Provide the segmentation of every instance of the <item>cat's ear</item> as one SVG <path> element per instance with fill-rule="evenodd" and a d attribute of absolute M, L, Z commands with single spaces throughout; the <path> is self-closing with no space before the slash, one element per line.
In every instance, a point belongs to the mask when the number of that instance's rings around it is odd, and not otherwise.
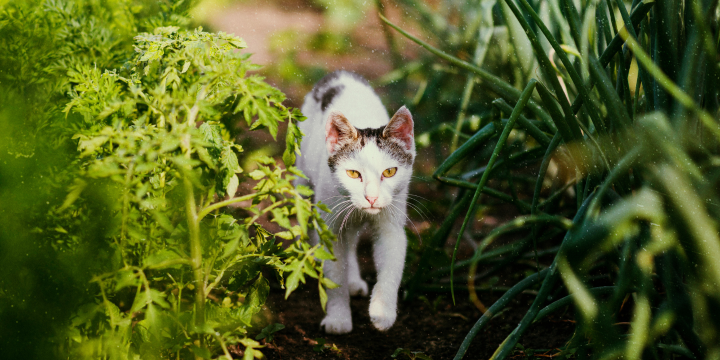
<path fill-rule="evenodd" d="M 403 105 L 395 114 L 383 131 L 383 136 L 387 138 L 391 137 L 400 140 L 404 145 L 406 150 L 411 150 L 414 146 L 414 123 L 410 111 Z"/>
<path fill-rule="evenodd" d="M 357 130 L 354 127 L 340 111 L 332 111 L 329 115 L 326 121 L 325 131 L 326 135 L 326 146 L 329 154 L 332 155 L 339 147 L 339 145 L 356 140 L 358 136 Z"/>

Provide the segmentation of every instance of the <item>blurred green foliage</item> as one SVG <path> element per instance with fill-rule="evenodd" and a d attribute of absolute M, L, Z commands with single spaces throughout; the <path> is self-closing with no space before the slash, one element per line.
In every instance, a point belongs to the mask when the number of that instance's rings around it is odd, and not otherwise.
<path fill-rule="evenodd" d="M 308 276 L 318 278 L 322 306 L 326 303 L 325 288 L 336 286 L 322 276 L 322 261 L 332 259 L 332 235 L 318 215 L 319 209 L 304 198 L 312 194 L 309 188 L 294 188 L 291 180 L 303 174 L 293 167 L 302 134 L 295 124 L 304 119 L 298 110 L 283 106 L 284 94 L 248 72 L 259 68 L 238 51 L 246 46 L 238 37 L 182 29 L 190 24 L 185 15 L 192 2 L 85 1 L 9 2 L 0 11 L 0 47 L 13 50 L 0 55 L 2 98 L 0 153 L 1 228 L 0 335 L 4 356 L 75 358 L 209 358 L 223 353 L 227 358 L 232 345 L 247 358 L 260 357 L 259 345 L 248 333 L 269 292 L 268 275 L 278 279 L 288 295 Z M 244 131 L 265 130 L 275 139 L 279 122 L 288 122 L 282 166 L 269 156 L 257 157 L 257 168 L 247 174 L 239 165 L 244 150 L 232 140 Z M 309 231 L 320 231 L 322 244 L 312 247 L 306 243 Z M 299 240 L 283 250 L 277 239 Z M 236 126 L 243 119 L 247 127 Z"/>
<path fill-rule="evenodd" d="M 349 31 L 362 19 L 364 14 L 372 8 L 373 2 L 364 0 L 311 0 L 318 6 L 325 9 L 325 16 L 328 21 L 328 28 L 333 29 L 333 33 L 337 32 L 341 34 Z"/>
<path fill-rule="evenodd" d="M 572 304 L 577 322 L 575 334 L 556 356 L 586 358 L 715 358 L 719 355 L 720 301 L 714 284 L 720 283 L 718 221 L 718 158 L 720 150 L 717 1 L 624 1 L 514 0 L 470 2 L 458 1 L 430 2 L 403 0 L 402 5 L 409 15 L 403 21 L 420 21 L 423 36 L 414 36 L 389 21 L 385 24 L 433 54 L 402 65 L 381 80 L 403 84 L 401 97 L 420 80 L 411 108 L 422 132 L 417 138 L 439 162 L 432 177 L 447 187 L 441 193 L 454 200 L 440 223 L 433 230 L 406 285 L 410 297 L 429 291 L 458 291 L 457 280 L 468 281 L 461 289 L 480 306 L 475 284 L 507 267 L 534 267 L 536 272 L 514 285 L 478 319 L 454 358 L 463 358 L 471 344 L 493 318 L 526 288 L 541 285 L 532 306 L 492 357 L 501 360 L 512 354 L 523 335 L 534 322 Z M 477 221 L 489 216 L 503 219 L 510 208 L 515 215 L 489 231 L 478 231 Z M 455 262 L 460 243 L 468 241 L 465 232 L 476 246 L 471 256 Z M 445 260 L 445 243 L 448 236 L 456 240 L 450 260 Z M 497 40 L 510 48 L 490 46 Z M 463 218 L 458 235 L 455 222 Z M 627 321 L 629 328 L 616 325 Z"/>

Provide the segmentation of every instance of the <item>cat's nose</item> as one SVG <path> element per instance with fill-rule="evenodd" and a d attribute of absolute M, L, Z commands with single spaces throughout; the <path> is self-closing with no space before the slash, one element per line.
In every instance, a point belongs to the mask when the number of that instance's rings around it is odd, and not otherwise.
<path fill-rule="evenodd" d="M 375 202 L 378 198 L 379 197 L 373 197 L 367 196 L 365 197 L 367 201 L 372 205 L 370 206 L 373 206 Z"/>

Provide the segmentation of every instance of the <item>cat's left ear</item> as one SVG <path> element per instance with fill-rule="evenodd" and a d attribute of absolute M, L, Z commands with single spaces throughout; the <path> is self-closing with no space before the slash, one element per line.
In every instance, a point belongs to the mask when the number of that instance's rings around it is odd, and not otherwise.
<path fill-rule="evenodd" d="M 342 145 L 348 142 L 351 142 L 357 139 L 358 135 L 357 130 L 341 112 L 337 111 L 332 111 L 329 115 L 326 121 L 325 132 L 326 130 L 326 146 L 329 155 L 332 155 Z"/>
<path fill-rule="evenodd" d="M 400 140 L 404 145 L 406 150 L 410 150 L 414 148 L 414 123 L 410 111 L 403 105 L 395 114 L 383 131 L 383 136 L 387 138 L 391 137 Z"/>

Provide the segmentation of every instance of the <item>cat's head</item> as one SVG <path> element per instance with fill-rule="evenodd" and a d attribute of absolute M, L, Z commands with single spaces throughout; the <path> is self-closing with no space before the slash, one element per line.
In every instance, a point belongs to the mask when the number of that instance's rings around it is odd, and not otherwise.
<path fill-rule="evenodd" d="M 328 163 L 334 177 L 347 192 L 353 205 L 371 214 L 378 214 L 382 209 L 391 205 L 395 196 L 406 190 L 412 175 L 412 167 L 416 153 L 414 139 L 413 121 L 411 113 L 403 106 L 396 113 L 387 125 L 376 129 L 356 129 L 341 112 L 335 111 L 330 113 L 326 122 L 326 145 L 329 156 Z"/>

